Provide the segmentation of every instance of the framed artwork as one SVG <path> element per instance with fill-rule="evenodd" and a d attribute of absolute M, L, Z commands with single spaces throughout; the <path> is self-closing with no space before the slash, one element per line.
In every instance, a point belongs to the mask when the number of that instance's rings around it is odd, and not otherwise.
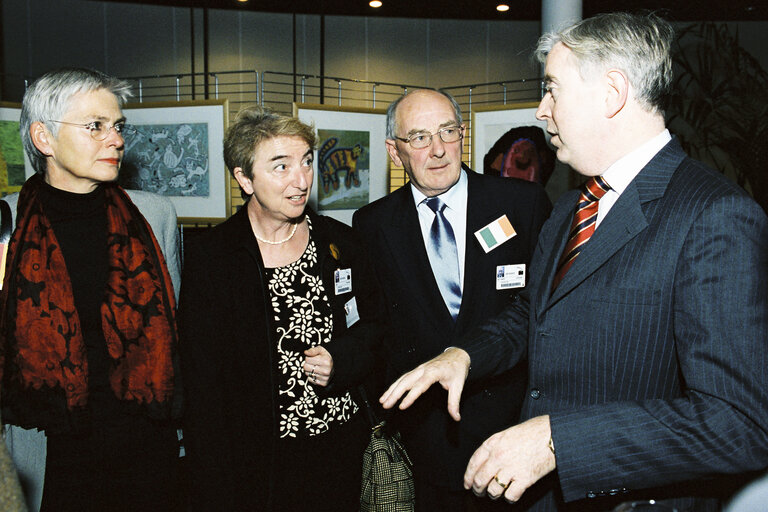
<path fill-rule="evenodd" d="M 16 103 L 0 102 L 0 197 L 19 191 L 26 179 L 32 175 L 34 171 L 24 151 L 19 129 L 19 124 L 21 109 L 21 105 Z"/>
<path fill-rule="evenodd" d="M 184 224 L 217 223 L 226 219 L 230 214 L 231 192 L 228 173 L 223 162 L 223 145 L 224 131 L 228 124 L 228 100 L 202 100 L 196 101 L 129 104 L 122 107 L 127 123 L 135 127 L 135 133 L 125 136 L 125 154 L 118 182 L 125 188 L 152 192 L 168 197 L 175 206 L 179 222 Z"/>
<path fill-rule="evenodd" d="M 387 194 L 389 186 L 388 156 L 385 145 L 386 133 L 386 109 L 347 108 L 323 105 L 293 103 L 293 114 L 302 121 L 315 126 L 318 136 L 318 146 L 315 155 L 315 176 L 309 205 L 320 213 L 350 224 L 355 210 Z"/>
<path fill-rule="evenodd" d="M 484 158 L 500 138 L 514 127 L 532 126 L 541 128 L 549 143 L 549 137 L 546 133 L 546 122 L 537 120 L 535 114 L 539 102 L 522 102 L 513 104 L 478 107 L 472 113 L 472 168 L 479 172 L 483 172 L 484 166 Z"/>

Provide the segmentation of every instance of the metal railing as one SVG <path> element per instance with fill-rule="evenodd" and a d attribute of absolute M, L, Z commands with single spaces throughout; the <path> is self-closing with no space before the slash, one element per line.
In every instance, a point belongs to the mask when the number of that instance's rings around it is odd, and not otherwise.
<path fill-rule="evenodd" d="M 266 106 L 280 113 L 292 115 L 292 102 L 333 105 L 351 108 L 385 108 L 389 103 L 409 90 L 424 86 L 416 85 L 271 71 L 245 70 L 233 70 L 204 73 L 194 73 L 136 76 L 123 77 L 133 85 L 135 96 L 132 101 L 143 103 L 154 102 L 179 102 L 203 99 L 228 99 L 230 119 L 245 105 L 254 103 Z M 469 128 L 466 143 L 471 149 L 471 113 L 476 109 L 491 105 L 504 105 L 516 102 L 537 101 L 542 97 L 543 91 L 539 77 L 444 87 L 440 89 L 453 95 L 462 108 L 466 124 Z M 1 101 L 20 101 L 26 87 L 33 82 L 33 78 L 18 75 L 0 74 L 0 82 L 4 86 L 0 89 Z"/>
<path fill-rule="evenodd" d="M 263 103 L 278 111 L 290 112 L 292 102 L 334 105 L 355 108 L 384 108 L 392 101 L 409 89 L 421 87 L 415 85 L 363 80 L 305 74 L 296 74 L 280 72 L 265 71 L 263 74 L 261 94 Z"/>
<path fill-rule="evenodd" d="M 384 108 L 392 101 L 410 89 L 424 87 L 420 85 L 352 79 L 308 74 L 251 70 L 230 70 L 213 72 L 134 76 L 123 77 L 134 86 L 135 102 L 177 102 L 208 98 L 227 98 L 233 111 L 238 111 L 241 105 L 257 103 L 269 107 L 278 112 L 291 114 L 293 102 L 335 105 L 355 108 Z M 487 83 L 451 86 L 440 88 L 454 96 L 467 116 L 477 107 L 523 101 L 538 101 L 542 95 L 540 78 L 525 78 Z M 0 99 L 8 101 L 20 101 L 24 91 L 34 78 L 17 75 L 0 75 L 0 79 L 5 86 Z"/>

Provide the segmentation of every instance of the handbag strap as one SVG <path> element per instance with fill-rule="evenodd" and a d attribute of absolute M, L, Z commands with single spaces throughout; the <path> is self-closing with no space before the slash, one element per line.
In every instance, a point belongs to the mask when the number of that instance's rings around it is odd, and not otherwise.
<path fill-rule="evenodd" d="M 366 391 L 364 386 L 360 385 L 357 389 L 360 397 L 365 407 L 367 417 L 369 421 L 371 427 L 374 433 L 377 434 L 379 433 L 385 424 L 385 421 L 379 420 L 373 407 L 368 400 Z"/>

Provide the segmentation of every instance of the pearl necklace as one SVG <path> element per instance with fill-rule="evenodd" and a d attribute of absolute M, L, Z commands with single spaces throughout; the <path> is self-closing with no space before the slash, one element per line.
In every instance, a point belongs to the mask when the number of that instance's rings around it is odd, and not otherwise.
<path fill-rule="evenodd" d="M 291 232 L 289 236 L 282 240 L 276 241 L 272 241 L 264 239 L 260 237 L 254 232 L 254 234 L 258 241 L 271 245 L 280 245 L 287 242 L 292 239 L 297 230 L 298 224 L 299 223 L 295 223 Z"/>

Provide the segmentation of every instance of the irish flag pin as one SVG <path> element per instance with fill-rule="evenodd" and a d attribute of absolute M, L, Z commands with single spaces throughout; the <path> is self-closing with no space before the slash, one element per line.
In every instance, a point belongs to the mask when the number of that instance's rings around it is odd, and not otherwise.
<path fill-rule="evenodd" d="M 515 231 L 505 214 L 499 218 L 474 233 L 486 253 L 487 253 L 516 235 Z"/>

